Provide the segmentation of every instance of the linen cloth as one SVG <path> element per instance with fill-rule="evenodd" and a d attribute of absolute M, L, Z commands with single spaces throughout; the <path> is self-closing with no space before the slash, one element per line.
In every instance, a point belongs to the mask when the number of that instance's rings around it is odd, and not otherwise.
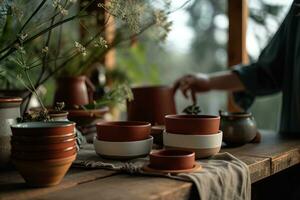
<path fill-rule="evenodd" d="M 127 161 L 118 161 L 103 159 L 96 154 L 92 145 L 91 145 L 79 151 L 77 158 L 73 163 L 73 167 L 91 168 L 92 169 L 97 168 L 121 171 L 131 174 L 140 175 L 161 176 L 184 181 L 189 181 L 194 183 L 198 191 L 199 199 L 204 200 L 215 200 L 219 199 L 230 200 L 251 200 L 251 185 L 249 169 L 247 165 L 229 153 L 220 153 L 208 159 L 197 160 L 202 166 L 202 170 L 198 172 L 188 173 L 170 174 L 150 173 L 142 170 L 143 166 L 149 163 L 149 157 L 135 159 Z"/>

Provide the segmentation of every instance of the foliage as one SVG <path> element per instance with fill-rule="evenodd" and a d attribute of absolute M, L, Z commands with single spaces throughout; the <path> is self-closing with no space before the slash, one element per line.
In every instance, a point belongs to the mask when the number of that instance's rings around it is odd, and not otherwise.
<path fill-rule="evenodd" d="M 200 113 L 201 113 L 201 111 L 200 107 L 195 104 L 188 106 L 185 108 L 184 109 L 182 112 L 186 114 L 197 115 Z"/>

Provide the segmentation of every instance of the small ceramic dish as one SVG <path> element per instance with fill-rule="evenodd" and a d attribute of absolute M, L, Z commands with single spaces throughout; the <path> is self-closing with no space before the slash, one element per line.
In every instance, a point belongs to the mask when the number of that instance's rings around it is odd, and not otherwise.
<path fill-rule="evenodd" d="M 157 175 L 162 174 L 162 175 L 166 174 L 170 174 L 187 173 L 191 173 L 198 172 L 202 170 L 202 166 L 198 163 L 196 161 L 193 167 L 194 168 L 189 169 L 179 170 L 164 170 L 156 169 L 152 168 L 148 165 L 143 166 L 142 169 L 145 173 L 146 172 L 154 174 L 159 174 Z"/>
<path fill-rule="evenodd" d="M 166 131 L 170 133 L 178 134 L 191 135 L 203 135 L 214 134 L 218 132 L 220 125 L 220 116 L 208 115 L 166 115 L 165 118 L 165 123 Z"/>
<path fill-rule="evenodd" d="M 53 136 L 64 135 L 72 133 L 74 133 L 75 129 L 75 124 L 74 122 L 64 121 L 50 121 L 48 122 L 31 122 L 21 123 L 14 125 L 11 126 L 11 128 L 13 136 Z"/>
<path fill-rule="evenodd" d="M 77 147 L 75 146 L 71 146 L 73 147 L 64 148 L 66 149 L 57 150 L 34 152 L 16 151 L 12 151 L 12 156 L 10 156 L 14 159 L 23 160 L 43 160 L 56 159 L 69 157 L 77 153 Z"/>
<path fill-rule="evenodd" d="M 151 153 L 150 154 L 150 162 L 149 167 L 153 169 L 162 170 L 184 170 L 191 169 L 194 167 L 195 163 L 195 153 L 191 151 L 175 150 L 161 150 Z"/>
<path fill-rule="evenodd" d="M 151 131 L 151 124 L 147 122 L 127 121 L 118 121 L 114 122 L 101 122 L 97 124 L 97 138 L 102 141 L 120 142 L 124 142 L 135 141 L 145 140 L 150 137 L 149 136 Z"/>
<path fill-rule="evenodd" d="M 222 131 L 218 131 L 218 133 L 209 135 L 187 135 L 177 134 L 167 133 L 165 132 L 163 136 L 164 146 L 169 149 L 174 149 L 187 150 L 194 151 L 196 155 L 196 158 L 205 158 L 214 155 L 219 152 L 222 144 Z"/>
<path fill-rule="evenodd" d="M 41 144 L 24 144 L 24 143 L 12 140 L 11 141 L 12 151 L 18 151 L 31 152 L 35 152 L 48 151 L 65 149 L 73 146 L 76 145 L 76 138 L 72 138 L 70 139 L 69 139 L 59 143 Z"/>
<path fill-rule="evenodd" d="M 102 141 L 97 139 L 97 137 L 94 138 L 94 144 L 95 150 L 97 154 L 104 158 L 112 159 L 121 160 L 131 159 L 139 157 L 143 157 L 147 156 L 150 152 L 152 148 L 153 141 L 153 137 L 149 135 L 148 139 L 144 140 L 127 142 L 118 142 Z"/>
<path fill-rule="evenodd" d="M 53 186 L 59 184 L 67 172 L 75 158 L 76 158 L 76 154 L 70 156 L 65 158 L 46 160 L 30 161 L 32 160 L 24 160 L 14 159 L 12 160 L 17 169 L 25 180 L 28 185 L 35 187 L 44 187 Z"/>

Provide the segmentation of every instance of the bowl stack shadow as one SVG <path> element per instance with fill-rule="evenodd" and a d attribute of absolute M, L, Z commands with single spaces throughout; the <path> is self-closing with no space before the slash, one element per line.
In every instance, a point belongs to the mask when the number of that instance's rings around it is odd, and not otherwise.
<path fill-rule="evenodd" d="M 11 151 L 11 155 L 13 163 L 28 185 L 35 187 L 44 187 L 53 186 L 59 184 L 75 159 L 77 154 L 75 126 L 75 122 L 59 121 L 56 122 L 29 122 L 17 124 L 12 126 Z"/>

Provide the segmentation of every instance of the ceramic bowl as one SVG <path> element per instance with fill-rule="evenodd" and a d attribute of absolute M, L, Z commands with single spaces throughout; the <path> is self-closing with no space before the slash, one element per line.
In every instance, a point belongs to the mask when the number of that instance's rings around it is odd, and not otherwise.
<path fill-rule="evenodd" d="M 14 125 L 11 126 L 11 128 L 13 136 L 48 136 L 65 135 L 70 133 L 74 133 L 75 128 L 75 124 L 74 122 L 64 121 L 52 121 L 50 122 L 31 122 L 21 123 Z"/>
<path fill-rule="evenodd" d="M 59 184 L 63 178 L 70 167 L 72 163 L 75 159 L 76 158 L 76 154 L 73 155 L 65 158 L 46 160 L 42 160 L 34 161 L 14 159 L 13 158 L 13 162 L 19 172 L 25 180 L 28 185 L 35 187 L 42 187 L 53 186 Z"/>
<path fill-rule="evenodd" d="M 19 143 L 26 144 L 36 145 L 43 144 L 48 144 L 61 143 L 66 141 L 72 139 L 76 138 L 76 134 L 74 133 L 68 133 L 68 134 L 56 136 L 45 136 L 37 137 L 39 136 L 34 137 L 30 136 L 11 136 L 11 140 Z"/>
<path fill-rule="evenodd" d="M 11 141 L 12 151 L 18 151 L 31 152 L 50 151 L 56 150 L 60 150 L 75 146 L 76 144 L 76 138 L 70 138 L 72 139 L 68 139 L 59 143 L 41 144 L 25 144 L 21 142 L 15 141 L 12 139 Z"/>
<path fill-rule="evenodd" d="M 104 141 L 119 142 L 123 142 L 136 141 L 145 140 L 150 137 L 149 136 L 151 131 L 151 124 L 147 122 L 125 121 L 119 121 L 115 122 L 102 122 L 97 124 L 97 138 L 100 140 Z"/>
<path fill-rule="evenodd" d="M 104 158 L 120 160 L 125 159 L 130 159 L 134 158 L 147 156 L 150 152 L 152 148 L 153 141 L 153 137 L 149 135 L 148 139 L 144 140 L 127 142 L 116 142 L 104 141 L 98 140 L 95 136 L 94 140 L 94 144 L 95 148 L 97 154 Z"/>
<path fill-rule="evenodd" d="M 97 123 L 98 121 L 103 120 L 104 116 L 109 110 L 109 108 L 107 107 L 102 107 L 104 108 L 96 109 L 91 109 L 87 110 L 79 109 L 69 109 L 68 112 L 69 112 L 68 119 L 72 121 L 76 122 L 77 125 L 81 126 L 85 126 Z"/>
<path fill-rule="evenodd" d="M 165 123 L 166 131 L 170 133 L 180 134 L 191 135 L 203 135 L 214 134 L 218 132 L 220 124 L 220 118 L 219 116 L 207 115 L 166 115 L 165 118 Z"/>
<path fill-rule="evenodd" d="M 77 153 L 77 148 L 76 146 L 72 146 L 67 148 L 59 150 L 40 151 L 36 152 L 36 151 L 27 152 L 29 151 L 20 151 L 12 150 L 12 156 L 10 156 L 14 159 L 23 160 L 43 160 L 64 158 L 69 157 Z"/>
<path fill-rule="evenodd" d="M 175 149 L 186 150 L 194 151 L 196 155 L 196 158 L 203 158 L 208 157 L 214 155 L 219 152 L 222 144 L 222 131 L 217 131 L 219 132 L 215 134 L 205 135 L 190 135 L 174 134 L 165 132 L 163 136 L 164 146 L 167 148 Z"/>
<path fill-rule="evenodd" d="M 171 170 L 181 170 L 190 169 L 194 167 L 195 161 L 195 153 L 191 151 L 177 150 L 162 150 L 160 151 L 154 152 L 150 154 L 150 163 L 149 167 L 154 168 L 152 169 Z"/>

